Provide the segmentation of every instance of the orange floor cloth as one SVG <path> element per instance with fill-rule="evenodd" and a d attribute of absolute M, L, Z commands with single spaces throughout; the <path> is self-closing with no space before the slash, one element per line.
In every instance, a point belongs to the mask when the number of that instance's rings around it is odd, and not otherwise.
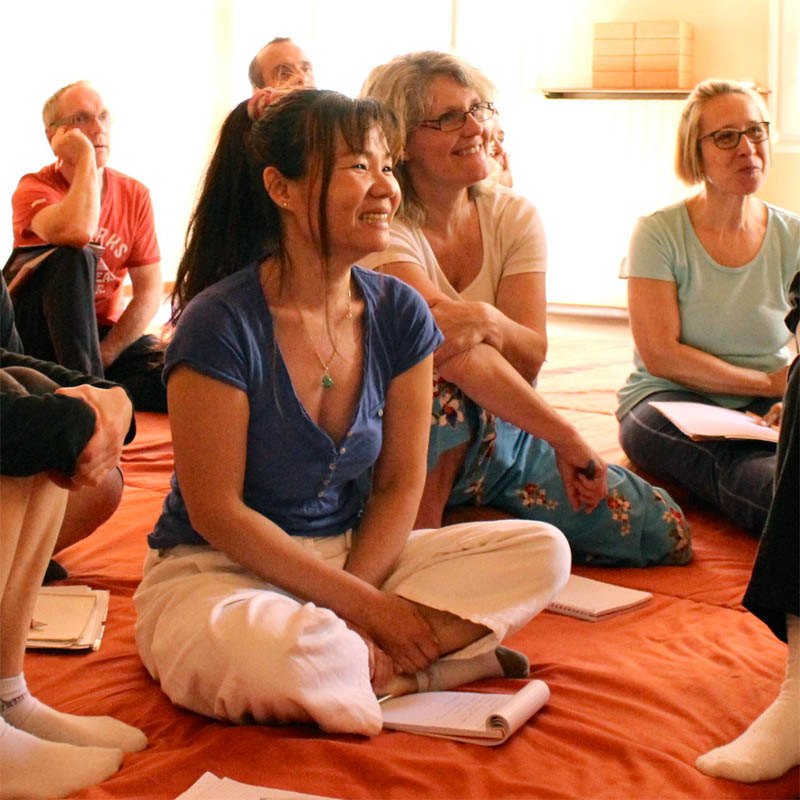
<path fill-rule="evenodd" d="M 694 535 L 695 559 L 691 566 L 638 569 L 575 568 L 581 574 L 654 592 L 654 601 L 639 609 L 595 624 L 544 612 L 509 641 L 529 656 L 533 674 L 550 684 L 551 702 L 505 744 L 494 749 L 387 731 L 372 739 L 324 734 L 311 726 L 231 726 L 173 707 L 141 666 L 133 640 L 134 613 L 131 598 L 139 578 L 148 534 L 166 495 L 172 464 L 167 417 L 144 414 L 138 416 L 139 434 L 125 452 L 126 489 L 121 509 L 96 534 L 61 554 L 72 583 L 85 583 L 112 591 L 106 634 L 98 652 L 83 655 L 30 652 L 25 660 L 28 683 L 39 699 L 69 713 L 110 714 L 143 729 L 151 741 L 148 750 L 127 756 L 120 773 L 75 798 L 173 799 L 207 770 L 245 782 L 353 800 L 393 798 L 405 800 L 506 800 L 528 798 L 633 798 L 651 800 L 673 798 L 796 798 L 800 792 L 800 772 L 796 768 L 779 780 L 750 785 L 709 778 L 694 769 L 695 756 L 738 735 L 775 697 L 782 679 L 786 647 L 739 605 L 755 551 L 755 539 L 691 501 L 684 507 Z M 583 430 L 603 456 L 620 458 L 613 415 L 581 409 L 576 402 L 570 406 Z M 521 681 L 488 681 L 471 688 L 514 689 Z"/>

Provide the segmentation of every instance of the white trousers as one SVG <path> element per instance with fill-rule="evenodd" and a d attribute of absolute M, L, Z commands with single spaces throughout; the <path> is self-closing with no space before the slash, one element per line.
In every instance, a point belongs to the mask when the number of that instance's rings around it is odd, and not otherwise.
<path fill-rule="evenodd" d="M 134 597 L 137 611 L 136 640 L 144 665 L 174 703 L 202 714 L 239 723 L 255 721 L 265 723 L 314 722 L 326 731 L 376 735 L 381 729 L 381 711 L 370 683 L 367 648 L 362 639 L 331 611 L 300 600 L 249 572 L 209 546 L 180 545 L 164 552 L 150 551 L 145 562 L 144 577 Z M 463 659 L 492 648 L 539 613 L 566 582 L 570 569 L 570 547 L 559 530 L 545 523 L 515 519 L 461 524 L 412 532 L 395 568 L 381 589 L 489 627 L 491 633 L 453 655 Z M 350 536 L 299 540 L 331 565 L 342 568 L 348 555 Z"/>

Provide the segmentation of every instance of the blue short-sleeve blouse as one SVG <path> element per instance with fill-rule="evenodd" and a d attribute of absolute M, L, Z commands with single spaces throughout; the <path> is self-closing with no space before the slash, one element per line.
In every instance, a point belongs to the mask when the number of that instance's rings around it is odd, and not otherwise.
<path fill-rule="evenodd" d="M 443 339 L 424 300 L 413 288 L 392 277 L 353 267 L 353 276 L 364 298 L 364 372 L 361 395 L 350 427 L 340 442 L 335 442 L 308 415 L 295 394 L 288 372 L 274 340 L 273 320 L 261 288 L 258 263 L 212 285 L 188 304 L 166 354 L 165 381 L 178 363 L 247 392 L 250 409 L 243 497 L 246 504 L 293 535 L 333 536 L 357 525 L 368 491 L 368 474 L 381 449 L 383 408 L 390 381 L 426 357 Z M 190 524 L 177 477 L 173 473 L 170 492 L 148 542 L 153 549 L 205 542 Z"/>

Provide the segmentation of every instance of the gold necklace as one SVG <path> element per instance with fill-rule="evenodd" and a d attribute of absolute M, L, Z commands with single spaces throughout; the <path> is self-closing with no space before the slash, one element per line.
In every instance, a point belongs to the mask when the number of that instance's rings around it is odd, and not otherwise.
<path fill-rule="evenodd" d="M 333 340 L 333 352 L 327 364 L 323 360 L 311 334 L 302 312 L 297 304 L 293 299 L 293 303 L 299 315 L 305 331 L 323 371 L 320 383 L 323 389 L 328 389 L 334 387 L 334 380 L 330 374 L 329 367 L 338 353 L 337 342 Z M 351 288 L 348 286 L 346 319 L 352 319 L 352 297 Z"/>

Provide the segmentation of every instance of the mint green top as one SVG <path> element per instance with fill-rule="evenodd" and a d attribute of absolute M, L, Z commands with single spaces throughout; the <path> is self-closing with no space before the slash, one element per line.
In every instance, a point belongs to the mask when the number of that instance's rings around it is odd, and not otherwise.
<path fill-rule="evenodd" d="M 800 216 L 767 204 L 768 218 L 766 233 L 761 248 L 752 261 L 738 268 L 724 267 L 709 256 L 694 231 L 684 201 L 638 219 L 631 239 L 624 277 L 652 278 L 676 283 L 681 322 L 681 342 L 735 365 L 771 373 L 786 365 L 791 357 L 787 345 L 790 336 L 783 319 L 789 310 L 788 288 L 794 275 L 800 268 Z M 616 413 L 619 420 L 637 403 L 652 393 L 668 390 L 687 390 L 686 386 L 649 374 L 638 353 L 634 350 L 634 370 L 618 393 L 619 406 Z M 691 389 L 726 407 L 740 407 L 749 403 L 753 397 L 702 392 Z"/>

